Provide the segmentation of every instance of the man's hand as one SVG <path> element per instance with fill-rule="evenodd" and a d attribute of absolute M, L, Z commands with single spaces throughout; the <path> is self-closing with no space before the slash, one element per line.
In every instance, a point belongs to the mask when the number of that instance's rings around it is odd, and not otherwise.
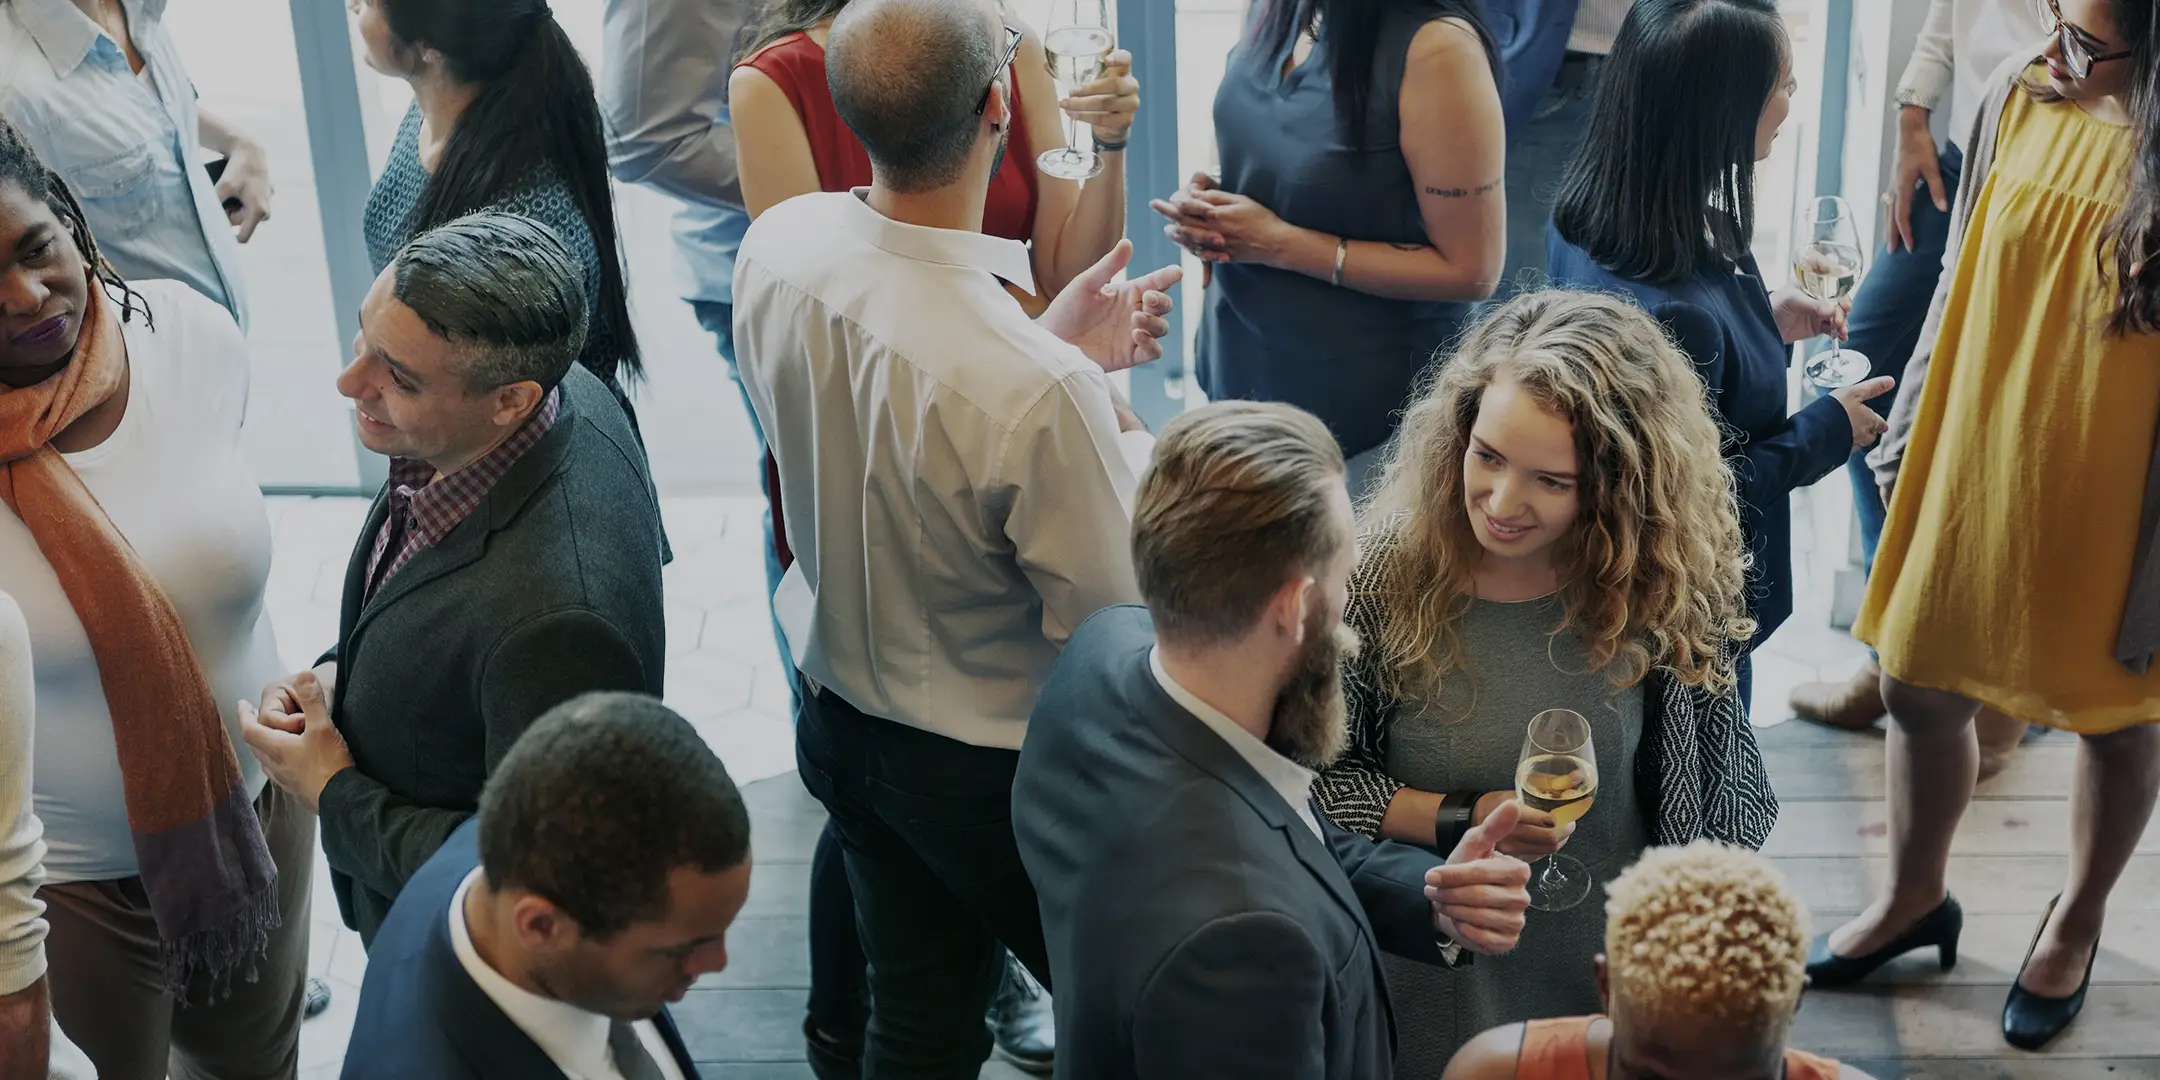
<path fill-rule="evenodd" d="M 302 801 L 312 811 L 317 810 L 321 792 L 335 774 L 354 765 L 350 752 L 331 721 L 325 686 L 313 670 L 295 676 L 289 698 L 299 711 L 276 708 L 259 709 L 245 700 L 238 704 L 243 737 L 273 783 Z M 279 687 L 275 684 L 264 693 L 266 702 Z"/>
<path fill-rule="evenodd" d="M 1496 849 L 1502 854 L 1525 860 L 1533 860 L 1559 852 L 1576 828 L 1575 823 L 1559 824 L 1547 813 L 1518 805 L 1520 816 L 1513 830 L 1499 841 Z M 1489 792 L 1479 798 L 1473 808 L 1472 825 L 1484 822 L 1502 806 L 1514 801 L 1515 792 Z"/>
<path fill-rule="evenodd" d="M 259 224 L 269 219 L 274 186 L 271 181 L 266 152 L 253 140 L 241 139 L 234 142 L 216 186 L 217 197 L 223 204 L 239 243 L 248 243 Z"/>
<path fill-rule="evenodd" d="M 1511 798 L 1466 834 L 1446 863 L 1426 873 L 1426 895 L 1433 904 L 1435 929 L 1471 952 L 1490 956 L 1508 952 L 1515 946 L 1524 927 L 1528 905 L 1529 864 L 1495 851 L 1499 843 L 1517 828 L 1521 806 Z"/>
<path fill-rule="evenodd" d="M 1938 149 L 1929 126 L 1931 111 L 1912 104 L 1899 109 L 1899 136 L 1888 194 L 1890 204 L 1886 224 L 1886 245 L 1891 252 L 1914 249 L 1911 217 L 1913 200 L 1919 183 L 1925 181 L 1934 204 L 1939 211 L 1947 213 L 1950 208 L 1940 164 Z"/>
<path fill-rule="evenodd" d="M 1170 332 L 1167 317 L 1174 304 L 1167 291 L 1183 279 L 1181 267 L 1166 266 L 1145 276 L 1120 282 L 1114 279 L 1130 262 L 1134 248 L 1129 240 L 1121 240 L 1108 255 L 1073 280 L 1051 303 L 1037 322 L 1060 338 L 1080 348 L 1106 372 L 1117 372 L 1158 358 L 1164 353 L 1160 340 Z"/>

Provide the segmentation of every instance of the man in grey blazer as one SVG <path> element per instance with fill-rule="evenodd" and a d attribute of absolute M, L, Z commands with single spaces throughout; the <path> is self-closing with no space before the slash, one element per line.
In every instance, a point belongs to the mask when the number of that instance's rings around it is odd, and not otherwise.
<path fill-rule="evenodd" d="M 591 690 L 663 693 L 662 523 L 646 460 L 618 403 L 576 360 L 586 328 L 582 270 L 558 236 L 533 220 L 491 211 L 459 219 L 413 239 L 377 279 L 363 306 L 354 360 L 337 383 L 357 408 L 363 443 L 392 457 L 390 476 L 356 545 L 346 574 L 338 640 L 317 666 L 267 687 L 259 708 L 241 705 L 243 733 L 271 779 L 318 811 L 332 886 L 345 922 L 371 941 L 404 884 L 475 810 L 485 780 L 525 729 L 554 706 Z"/>
<path fill-rule="evenodd" d="M 1492 851 L 1519 813 L 1512 801 L 1470 832 L 1447 861 L 1424 849 L 1365 839 L 1328 823 L 1309 800 L 1313 769 L 1339 753 L 1347 737 L 1338 665 L 1357 641 L 1341 620 L 1355 548 L 1341 453 L 1321 421 L 1289 406 L 1225 401 L 1179 417 L 1164 429 L 1138 493 L 1130 545 L 1145 605 L 1105 608 L 1073 635 L 1035 706 L 1014 785 L 1013 822 L 1022 857 L 1038 893 L 1055 988 L 1057 1076 L 1105 1080 L 1210 1076 L 1363 1079 L 1390 1076 L 1394 1034 L 1378 949 L 1448 967 L 1513 948 L 1524 922 L 1528 866 Z"/>

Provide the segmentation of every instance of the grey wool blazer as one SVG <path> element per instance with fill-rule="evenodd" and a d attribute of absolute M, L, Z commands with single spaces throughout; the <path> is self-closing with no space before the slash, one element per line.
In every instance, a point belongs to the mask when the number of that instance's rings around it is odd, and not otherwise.
<path fill-rule="evenodd" d="M 345 578 L 338 643 L 323 659 L 338 661 L 332 716 L 357 765 L 334 776 L 321 795 L 320 821 L 331 881 L 343 919 L 370 943 L 404 884 L 476 810 L 482 784 L 518 737 L 549 708 L 590 690 L 662 693 L 665 650 L 660 509 L 645 458 L 619 405 L 596 377 L 574 364 L 562 382 L 563 398 L 556 423 L 493 487 L 473 513 L 433 547 L 420 552 L 363 603 L 365 577 L 377 534 L 388 515 L 387 491 L 379 496 L 353 551 Z"/>

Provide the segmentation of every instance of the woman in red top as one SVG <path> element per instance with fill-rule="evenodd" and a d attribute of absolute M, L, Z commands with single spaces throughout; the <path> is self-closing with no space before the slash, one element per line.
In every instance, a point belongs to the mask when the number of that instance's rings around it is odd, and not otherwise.
<path fill-rule="evenodd" d="M 1024 35 L 1012 63 L 1013 124 L 1004 161 L 992 178 L 983 218 L 983 233 L 1030 244 L 1034 291 L 1010 282 L 1006 287 L 1032 315 L 1117 244 L 1125 230 L 1124 148 L 1140 101 L 1128 51 L 1111 52 L 1102 77 L 1059 102 L 1041 38 L 1008 14 L 1006 22 Z M 729 117 L 736 137 L 744 204 L 752 217 L 789 198 L 808 193 L 845 191 L 871 184 L 871 165 L 865 149 L 839 117 L 827 84 L 824 49 L 827 31 L 848 0 L 777 0 L 755 28 L 729 83 Z M 859 1076 L 864 1026 L 864 960 L 855 927 L 852 897 L 836 839 L 828 825 L 814 853 L 810 894 L 811 987 L 805 1029 L 808 1063 L 821 1079 Z M 990 1018 L 998 1054 L 1022 1068 L 1047 1073 L 1052 1065 L 1053 1023 L 1047 998 L 1011 959 Z M 1035 164 L 1039 153 L 1066 145 L 1059 111 L 1090 125 L 1105 168 L 1085 184 L 1044 175 Z M 766 482 L 778 555 L 783 567 L 790 564 L 776 470 L 768 452 Z"/>
<path fill-rule="evenodd" d="M 1443 1080 L 1705 1080 L 1869 1080 L 1865 1072 L 1786 1046 L 1803 988 L 1809 939 L 1805 910 L 1779 873 L 1760 854 L 1699 840 L 1682 848 L 1653 848 L 1608 886 L 1606 953 L 1594 959 L 1600 995 L 1609 1015 L 1530 1020 L 1489 1030 L 1457 1051 Z"/>

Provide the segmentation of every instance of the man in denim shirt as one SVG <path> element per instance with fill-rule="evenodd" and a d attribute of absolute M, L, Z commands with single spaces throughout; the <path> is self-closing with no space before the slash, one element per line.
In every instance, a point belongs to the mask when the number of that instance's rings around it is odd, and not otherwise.
<path fill-rule="evenodd" d="M 0 5 L 0 113 L 12 121 L 79 198 L 101 251 L 130 280 L 178 280 L 227 308 L 245 330 L 247 308 L 236 243 L 245 242 L 268 215 L 272 190 L 263 148 L 198 105 L 194 89 L 163 21 L 166 0 L 8 0 Z M 225 154 L 225 172 L 215 183 L 203 166 L 208 153 Z"/>

